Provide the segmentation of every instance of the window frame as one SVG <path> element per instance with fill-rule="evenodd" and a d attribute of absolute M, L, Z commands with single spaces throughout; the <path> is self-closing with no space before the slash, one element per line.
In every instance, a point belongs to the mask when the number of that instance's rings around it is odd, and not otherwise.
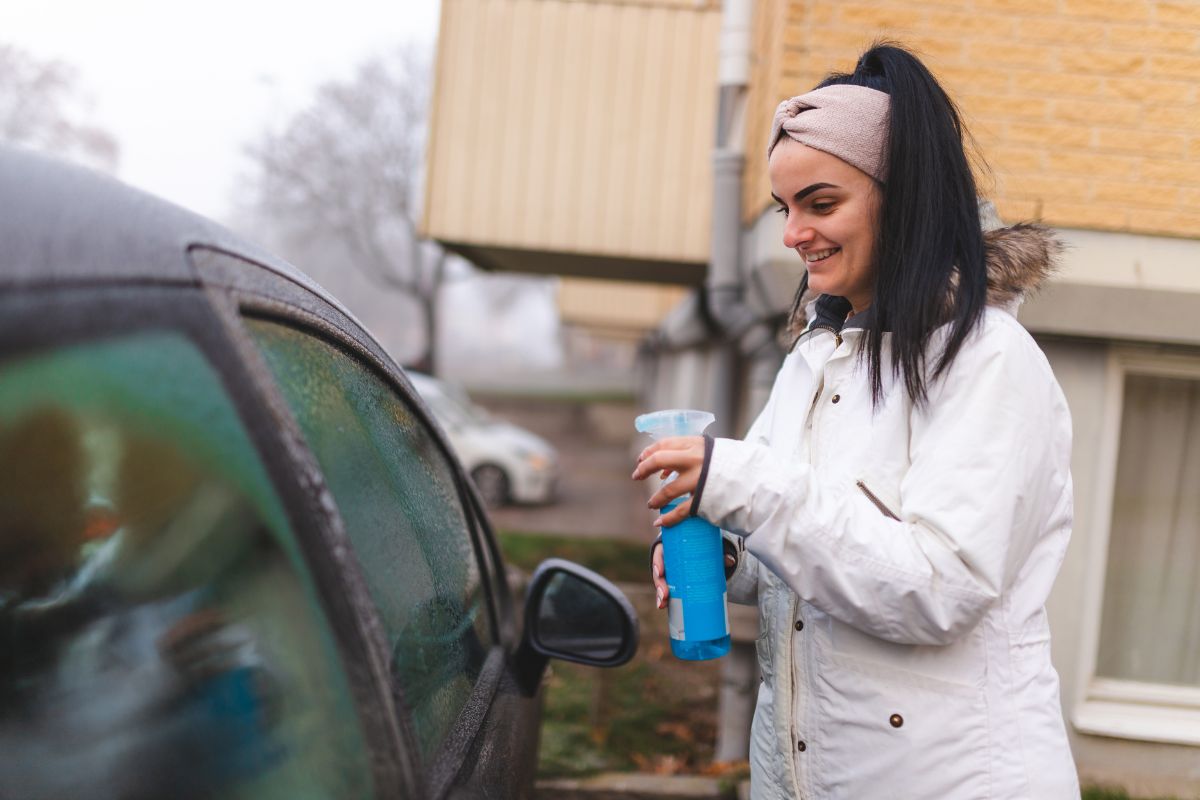
<path fill-rule="evenodd" d="M 509 654 L 515 649 L 510 598 L 495 537 L 482 510 L 483 505 L 435 418 L 397 365 L 388 358 L 382 358 L 357 337 L 364 335 L 347 324 L 338 324 L 304 306 L 282 298 L 278 292 L 263 293 L 259 287 L 228 287 L 226 291 L 210 290 L 213 295 L 225 295 L 222 314 L 235 316 L 240 345 L 253 351 L 243 356 L 254 361 L 262 392 L 270 392 L 272 405 L 277 405 L 286 416 L 287 437 L 303 448 L 317 475 L 322 475 L 317 463 L 254 340 L 242 323 L 247 319 L 279 323 L 335 347 L 379 378 L 413 413 L 436 444 L 448 468 L 452 471 L 480 574 L 481 591 L 489 616 L 492 641 L 474 688 L 445 738 L 423 768 L 428 796 L 441 797 L 450 789 L 480 735 L 487 729 L 484 724 L 508 668 Z M 388 643 L 378 611 L 368 596 L 361 612 L 369 621 L 372 637 L 384 653 L 388 652 Z M 402 722 L 411 755 L 418 753 L 402 686 L 395 689 L 404 707 L 395 709 Z M 355 579 L 365 590 L 366 582 L 354 557 L 353 547 L 347 544 L 346 568 L 355 572 Z M 340 531 L 344 532 L 335 500 L 330 496 Z"/>
<path fill-rule="evenodd" d="M 1096 675 L 1118 466 L 1126 381 L 1130 375 L 1179 378 L 1200 381 L 1200 354 L 1175 353 L 1135 346 L 1117 346 L 1110 348 L 1105 370 L 1104 404 L 1098 462 L 1099 470 L 1091 512 L 1093 521 L 1084 571 L 1084 599 L 1082 617 L 1081 661 L 1079 667 L 1076 697 L 1071 717 L 1074 728 L 1083 733 L 1141 741 L 1200 746 L 1200 687 L 1186 687 L 1102 677 Z"/>
<path fill-rule="evenodd" d="M 362 584 L 356 590 L 332 555 L 337 532 L 331 529 L 317 496 L 296 479 L 303 472 L 281 426 L 277 410 L 262 401 L 261 380 L 229 334 L 229 326 L 213 308 L 211 296 L 193 284 L 159 285 L 142 281 L 110 281 L 58 287 L 44 287 L 14 290 L 0 297 L 0 360 L 142 332 L 161 331 L 179 334 L 195 347 L 216 374 L 283 507 L 334 642 L 368 754 L 376 797 L 407 796 L 416 784 L 413 766 L 404 762 L 393 716 L 380 706 L 381 684 L 366 666 L 380 660 L 360 622 Z"/>

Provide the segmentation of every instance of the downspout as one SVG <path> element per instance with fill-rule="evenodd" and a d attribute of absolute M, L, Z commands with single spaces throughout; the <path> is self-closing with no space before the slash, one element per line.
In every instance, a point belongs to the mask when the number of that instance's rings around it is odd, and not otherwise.
<path fill-rule="evenodd" d="M 704 289 L 707 309 L 721 339 L 731 344 L 717 388 L 726 418 L 725 434 L 739 436 L 733 416 L 738 406 L 739 391 L 735 358 L 739 355 L 747 360 L 751 397 L 762 394 L 753 387 L 770 386 L 781 359 L 772 327 L 746 304 L 746 276 L 742 261 L 741 201 L 744 166 L 745 117 L 752 60 L 751 46 L 754 0 L 724 0 L 719 47 L 719 89 L 716 139 L 713 157 L 713 170 L 711 259 Z M 734 625 L 732 651 L 722 660 L 715 761 L 734 761 L 748 758 L 751 721 L 758 682 L 754 642 L 757 634 L 757 618 Z M 743 615 L 731 615 L 732 622 Z"/>
<path fill-rule="evenodd" d="M 719 47 L 718 81 L 719 87 L 716 139 L 713 157 L 712 230 L 710 263 L 705 285 L 706 306 L 723 339 L 736 344 L 740 354 L 748 360 L 748 377 L 751 386 L 770 386 L 780 362 L 780 354 L 771 322 L 763 319 L 745 303 L 747 283 L 741 257 L 742 249 L 741 199 L 744 168 L 745 119 L 752 60 L 752 25 L 755 0 L 724 0 Z M 724 384 L 728 393 L 723 404 L 730 415 L 737 406 L 738 388 L 731 374 Z M 730 430 L 735 436 L 742 431 Z"/>

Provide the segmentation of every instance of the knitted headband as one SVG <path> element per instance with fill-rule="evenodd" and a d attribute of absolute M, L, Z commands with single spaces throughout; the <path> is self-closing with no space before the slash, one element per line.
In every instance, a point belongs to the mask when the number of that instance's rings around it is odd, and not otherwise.
<path fill-rule="evenodd" d="M 862 86 L 838 84 L 824 87 L 783 101 L 776 110 L 767 152 L 768 158 L 783 134 L 812 148 L 831 154 L 848 163 L 881 182 L 886 179 L 887 170 L 885 145 L 888 132 L 890 98 L 888 94 Z"/>

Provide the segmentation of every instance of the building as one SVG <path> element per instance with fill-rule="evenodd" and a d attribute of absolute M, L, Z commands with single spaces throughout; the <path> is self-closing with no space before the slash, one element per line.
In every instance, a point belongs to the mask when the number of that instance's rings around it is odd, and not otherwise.
<path fill-rule="evenodd" d="M 1071 742 L 1084 781 L 1121 785 L 1136 793 L 1190 793 L 1200 790 L 1200 499 L 1200 278 L 1200 3 L 1188 0 L 493 0 L 444 0 L 424 231 L 484 267 L 691 287 L 646 343 L 656 355 L 647 393 L 655 405 L 694 403 L 716 410 L 728 433 L 741 434 L 759 408 L 781 355 L 776 333 L 799 276 L 798 260 L 780 246 L 780 221 L 771 213 L 762 150 L 776 102 L 812 87 L 827 71 L 851 68 L 857 52 L 881 35 L 918 49 L 957 100 L 991 168 L 980 180 L 1003 220 L 1039 219 L 1057 228 L 1069 246 L 1060 276 L 1022 308 L 1021 320 L 1041 342 L 1071 403 L 1075 427 L 1076 530 L 1049 608 Z"/>

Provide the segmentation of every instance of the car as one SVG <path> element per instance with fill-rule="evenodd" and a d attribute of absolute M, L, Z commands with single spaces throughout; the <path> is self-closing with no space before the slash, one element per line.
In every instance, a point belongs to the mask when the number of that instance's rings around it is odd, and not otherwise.
<path fill-rule="evenodd" d="M 570 562 L 550 558 L 532 573 L 521 611 L 482 501 L 407 376 L 339 303 L 295 268 L 201 218 L 105 177 L 16 150 L 0 153 L 0 524 L 0 798 L 421 798 L 530 796 L 535 773 L 542 677 L 549 657 L 610 668 L 629 660 L 637 646 L 638 622 L 625 596 L 603 577 Z"/>
<path fill-rule="evenodd" d="M 544 439 L 523 428 L 494 418 L 484 409 L 474 403 L 460 387 L 425 374 L 409 372 L 409 378 L 444 429 L 453 447 L 486 504 L 493 508 L 512 503 L 527 504 L 549 504 L 555 500 L 557 486 L 558 455 L 554 447 Z"/>

